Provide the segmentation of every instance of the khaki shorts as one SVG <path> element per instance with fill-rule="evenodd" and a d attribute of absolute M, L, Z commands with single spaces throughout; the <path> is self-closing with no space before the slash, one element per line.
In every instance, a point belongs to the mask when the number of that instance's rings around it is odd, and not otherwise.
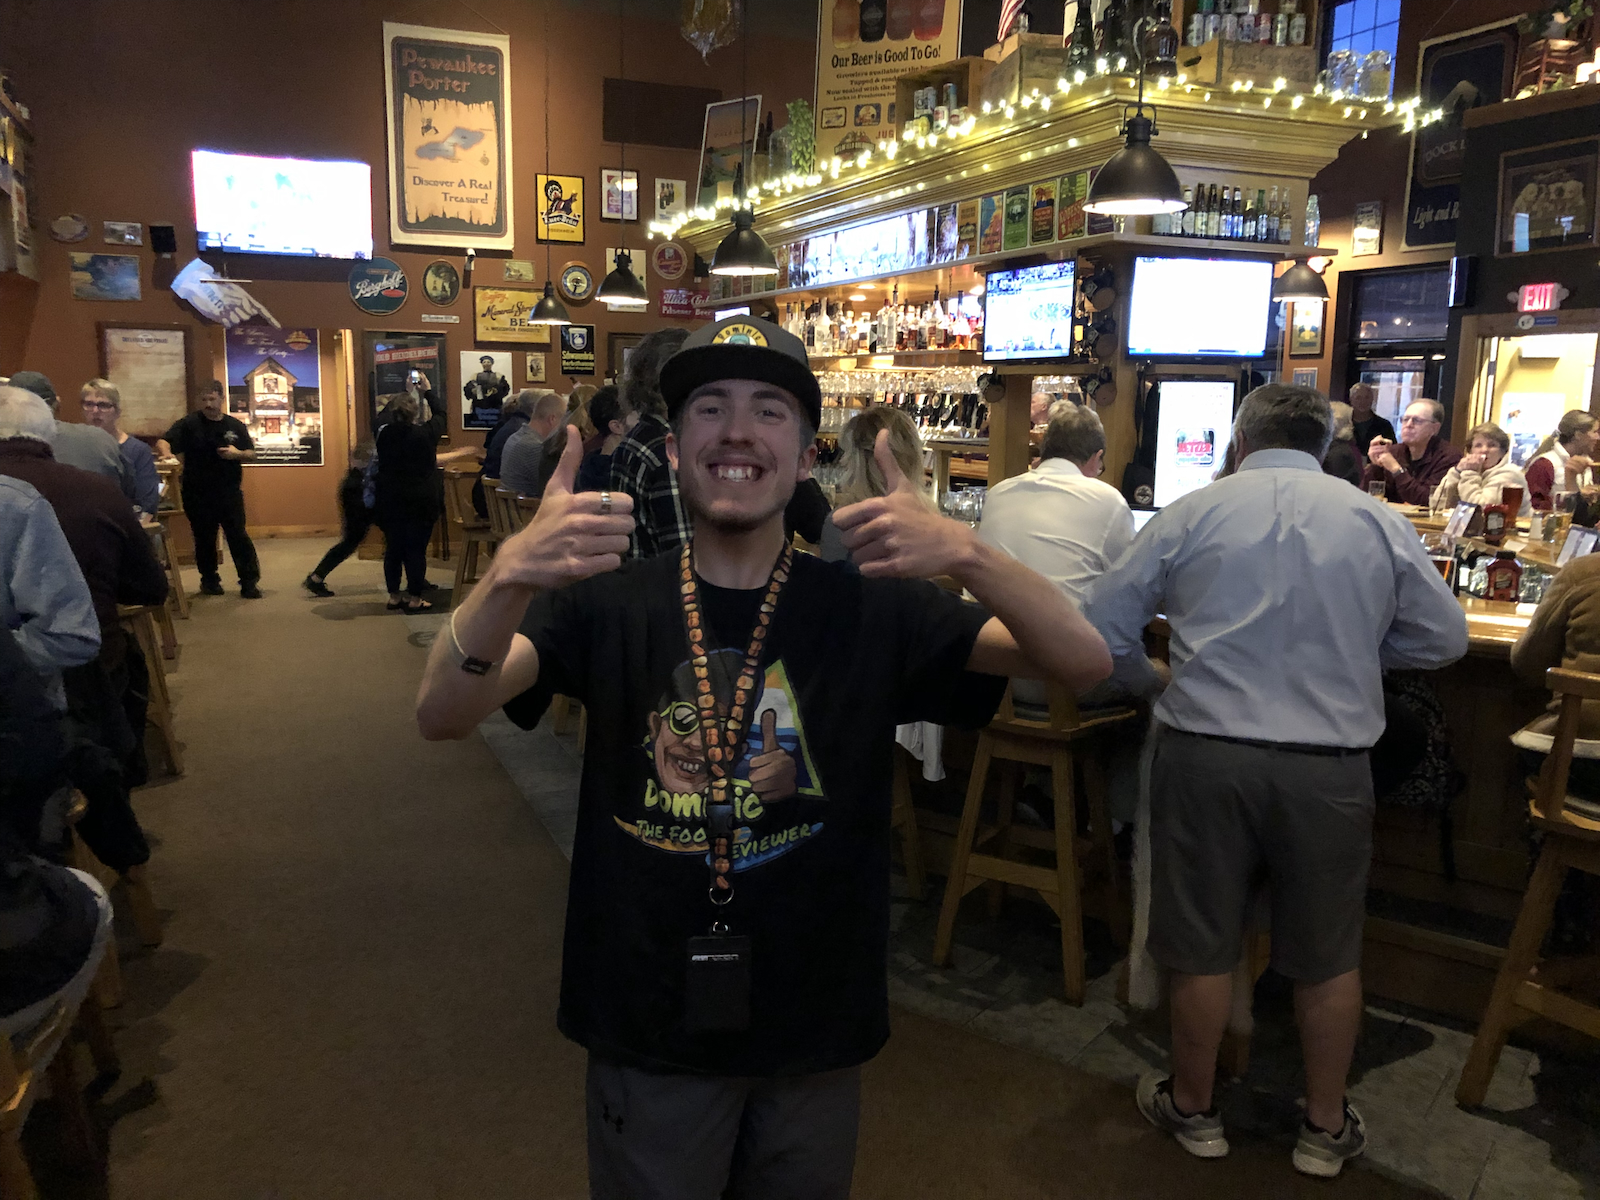
<path fill-rule="evenodd" d="M 1375 804 L 1367 752 L 1325 754 L 1224 741 L 1160 727 L 1151 776 L 1152 889 L 1148 948 L 1157 962 L 1171 970 L 1196 976 L 1230 973 L 1240 960 L 1244 927 L 1256 888 L 1265 881 L 1271 888 L 1272 965 L 1282 975 L 1302 983 L 1319 983 L 1360 967 Z"/>

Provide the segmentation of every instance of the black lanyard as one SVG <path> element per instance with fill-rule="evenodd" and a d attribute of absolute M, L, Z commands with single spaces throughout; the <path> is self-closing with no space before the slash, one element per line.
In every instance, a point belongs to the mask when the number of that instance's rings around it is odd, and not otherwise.
<path fill-rule="evenodd" d="M 792 544 L 786 544 L 772 571 L 752 632 L 727 716 L 719 719 L 709 672 L 709 658 L 705 643 L 705 619 L 693 570 L 691 545 L 684 545 L 680 562 L 680 584 L 686 633 L 696 691 L 694 703 L 702 736 L 703 754 L 709 778 L 706 800 L 707 827 L 710 840 L 710 900 L 719 909 L 733 898 L 731 853 L 734 836 L 731 770 L 738 761 L 748 732 L 747 710 L 756 691 L 763 647 L 771 628 L 779 595 L 789 576 L 793 558 Z"/>

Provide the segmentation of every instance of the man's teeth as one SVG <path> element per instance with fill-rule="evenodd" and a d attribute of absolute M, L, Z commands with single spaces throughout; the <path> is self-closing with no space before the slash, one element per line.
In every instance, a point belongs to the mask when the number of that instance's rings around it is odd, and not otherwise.
<path fill-rule="evenodd" d="M 749 481 L 757 477 L 758 468 L 748 465 L 720 465 L 714 468 L 715 477 L 721 480 L 732 481 Z"/>

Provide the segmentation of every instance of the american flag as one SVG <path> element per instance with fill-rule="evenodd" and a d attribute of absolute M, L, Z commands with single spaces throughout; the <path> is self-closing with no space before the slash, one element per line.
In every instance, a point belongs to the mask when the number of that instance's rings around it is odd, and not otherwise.
<path fill-rule="evenodd" d="M 1010 31 L 1026 0 L 1004 0 L 1000 16 L 997 41 L 1003 41 Z"/>

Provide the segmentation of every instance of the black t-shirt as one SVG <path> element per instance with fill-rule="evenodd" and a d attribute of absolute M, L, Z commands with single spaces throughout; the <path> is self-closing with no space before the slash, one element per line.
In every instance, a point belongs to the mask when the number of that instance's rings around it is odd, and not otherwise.
<path fill-rule="evenodd" d="M 217 452 L 222 445 L 229 445 L 240 450 L 254 449 L 247 427 L 236 418 L 226 414 L 214 422 L 198 411 L 189 414 L 171 426 L 165 437 L 174 454 L 183 454 L 182 490 L 186 493 L 213 495 L 240 489 L 242 482 L 242 462 L 221 458 Z"/>
<path fill-rule="evenodd" d="M 1385 418 L 1374 413 L 1364 420 L 1353 420 L 1354 441 L 1363 454 L 1367 453 L 1370 443 L 1375 436 L 1382 436 L 1392 443 L 1397 438 L 1393 425 Z"/>
<path fill-rule="evenodd" d="M 571 1039 L 608 1059 L 649 1070 L 747 1076 L 799 1075 L 858 1065 L 872 1057 L 888 1037 L 886 973 L 893 731 L 897 724 L 920 720 L 976 728 L 992 719 L 1006 680 L 964 670 L 987 613 L 926 582 L 863 579 L 851 566 L 797 554 L 764 648 L 762 691 L 747 713 L 751 737 L 736 779 L 735 895 L 725 913 L 732 932 L 752 937 L 751 1028 L 741 1033 L 690 1034 L 683 1019 L 687 940 L 705 933 L 712 918 L 701 790 L 705 778 L 678 583 L 679 555 L 668 553 L 535 598 L 521 627 L 539 652 L 540 682 L 504 708 L 517 724 L 531 729 L 555 693 L 578 697 L 590 710 L 567 910 L 559 1027 Z M 764 590 L 730 591 L 700 583 L 710 646 L 716 695 L 730 696 Z M 773 726 L 781 757 L 751 767 Z M 777 780 L 751 795 L 751 773 Z"/>

